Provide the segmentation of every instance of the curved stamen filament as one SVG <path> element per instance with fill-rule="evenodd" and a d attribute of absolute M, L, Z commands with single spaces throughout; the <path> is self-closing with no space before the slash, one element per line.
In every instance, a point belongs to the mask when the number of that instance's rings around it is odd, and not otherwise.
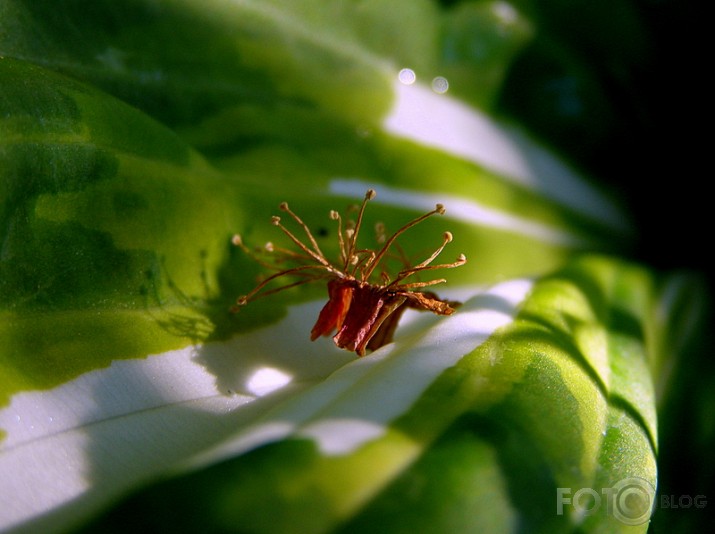
<path fill-rule="evenodd" d="M 232 238 L 231 242 L 235 246 L 239 247 L 242 251 L 252 259 L 262 266 L 266 268 L 272 269 L 276 269 L 277 267 L 269 262 L 265 261 L 260 257 L 252 250 L 247 247 L 243 242 L 241 234 L 235 234 Z"/>
<path fill-rule="evenodd" d="M 273 280 L 285 275 L 290 275 L 313 269 L 324 269 L 324 266 L 314 265 L 308 265 L 291 268 L 274 274 L 261 281 L 256 287 L 247 294 L 242 296 L 237 299 L 236 305 L 241 306 L 246 305 L 250 300 L 271 294 L 288 288 L 322 278 L 321 276 L 312 276 L 300 281 L 278 288 L 264 292 L 257 296 L 256 295 Z"/>
<path fill-rule="evenodd" d="M 389 285 L 395 285 L 405 278 L 419 271 L 427 270 L 427 266 L 431 264 L 439 255 L 444 250 L 445 246 L 453 240 L 452 232 L 445 232 L 443 236 L 443 242 L 429 257 L 420 263 L 412 267 L 400 271 L 394 281 Z M 440 268 L 444 268 L 441 266 L 432 266 L 431 269 Z M 458 265 L 453 264 L 449 264 L 450 267 Z"/>
<path fill-rule="evenodd" d="M 343 237 L 342 223 L 342 219 L 340 215 L 337 211 L 331 210 L 329 214 L 330 218 L 337 221 L 337 232 L 340 255 L 340 259 L 343 265 L 347 265 L 347 251 L 345 241 Z"/>
<path fill-rule="evenodd" d="M 243 242 L 242 238 L 239 234 L 235 234 L 232 238 L 232 244 L 238 247 L 253 260 L 265 268 L 272 270 L 282 271 L 284 268 L 277 264 L 287 261 L 311 261 L 313 257 L 280 247 L 276 247 L 272 242 L 268 242 L 261 248 L 254 250 L 248 248 Z M 257 253 L 261 251 L 268 254 L 274 263 L 267 261 Z"/>
<path fill-rule="evenodd" d="M 362 249 L 354 251 L 353 257 L 352 270 L 349 274 L 355 277 L 355 273 L 359 270 L 362 272 L 365 268 L 364 265 L 370 262 L 375 256 L 375 252 L 371 250 L 367 249 Z"/>
<path fill-rule="evenodd" d="M 290 209 L 288 203 L 284 201 L 279 205 L 279 209 L 287 213 L 302 227 L 306 234 L 315 252 L 320 256 L 324 258 L 324 255 L 320 249 L 308 226 L 304 222 L 303 220 Z"/>
<path fill-rule="evenodd" d="M 421 282 L 416 282 L 405 284 L 399 285 L 400 290 L 423 288 L 447 282 L 446 279 L 442 278 L 441 279 L 437 279 L 429 281 Z"/>
<path fill-rule="evenodd" d="M 312 258 L 314 259 L 331 272 L 338 272 L 323 255 L 319 252 L 314 251 L 309 248 L 303 243 L 291 232 L 281 224 L 280 217 L 274 216 L 272 219 L 272 223 L 280 228 L 297 246 Z"/>
<path fill-rule="evenodd" d="M 362 223 L 363 215 L 368 201 L 373 199 L 376 195 L 375 189 L 368 189 L 361 205 L 355 226 L 351 233 L 346 232 L 348 239 L 348 244 L 345 256 L 344 267 L 344 271 L 347 271 L 349 265 L 352 261 L 352 257 L 355 252 L 356 243 L 360 227 Z"/>
<path fill-rule="evenodd" d="M 444 278 L 406 283 L 401 283 L 408 277 L 424 271 L 457 267 L 467 262 L 463 253 L 452 263 L 433 264 L 453 237 L 450 232 L 444 232 L 442 243 L 426 259 L 411 267 L 405 253 L 397 242 L 398 237 L 430 216 L 445 213 L 444 207 L 439 203 L 433 210 L 410 221 L 387 238 L 383 224 L 378 223 L 375 229 L 379 250 L 359 248 L 357 241 L 367 203 L 375 197 L 375 190 L 368 189 L 359 208 L 356 223 L 349 219 L 344 223 L 338 211 L 329 211 L 329 217 L 337 222 L 339 257 L 334 265 L 325 257 L 311 231 L 302 219 L 291 210 L 285 201 L 280 204 L 280 209 L 289 214 L 296 224 L 302 228 L 307 238 L 303 241 L 281 223 L 281 217 L 273 216 L 272 221 L 299 249 L 291 250 L 268 243 L 261 249 L 250 250 L 244 245 L 240 235 L 234 236 L 233 242 L 254 259 L 274 272 L 259 282 L 251 291 L 237 299 L 233 312 L 253 300 L 316 281 L 328 281 L 329 298 L 311 332 L 311 340 L 320 335 L 328 335 L 337 328 L 338 333 L 332 338 L 338 347 L 354 351 L 362 357 L 366 349 L 374 350 L 389 342 L 402 312 L 407 308 L 429 311 L 438 315 L 450 315 L 459 303 L 443 300 L 432 293 L 419 290 L 446 282 Z M 391 282 L 389 273 L 380 264 L 396 258 L 401 259 L 403 268 Z M 294 278 L 283 285 L 268 286 L 283 275 Z M 368 282 L 377 268 L 382 268 L 378 281 Z"/>
<path fill-rule="evenodd" d="M 388 239 L 380 250 L 365 268 L 363 275 L 363 281 L 366 281 L 380 262 L 396 239 L 403 233 L 410 228 L 418 224 L 430 216 L 437 214 L 444 214 L 445 210 L 442 204 L 437 204 L 435 209 L 409 222 L 398 230 Z"/>
<path fill-rule="evenodd" d="M 456 261 L 451 263 L 434 265 L 417 266 L 413 268 L 402 271 L 398 274 L 398 276 L 388 287 L 396 285 L 398 281 L 402 280 L 415 273 L 424 271 L 458 267 L 465 264 L 467 261 L 464 254 L 460 254 Z M 423 287 L 423 286 L 411 284 L 401 284 L 400 287 Z M 421 282 L 414 284 L 422 284 Z"/>
<path fill-rule="evenodd" d="M 305 254 L 298 253 L 294 251 L 280 247 L 275 247 L 272 243 L 268 242 L 264 247 L 265 251 L 272 255 L 276 257 L 276 261 L 284 261 L 289 259 L 299 261 L 308 261 L 312 260 L 312 257 Z"/>

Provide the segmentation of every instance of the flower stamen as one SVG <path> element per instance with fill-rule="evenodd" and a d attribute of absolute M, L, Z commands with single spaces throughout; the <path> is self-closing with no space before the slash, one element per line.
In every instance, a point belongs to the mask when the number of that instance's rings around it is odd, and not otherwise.
<path fill-rule="evenodd" d="M 359 208 L 356 221 L 347 220 L 344 226 L 340 213 L 331 209 L 328 217 L 337 222 L 340 269 L 327 260 L 306 223 L 282 201 L 278 209 L 287 213 L 305 232 L 309 245 L 303 242 L 281 223 L 281 217 L 273 216 L 271 220 L 298 248 L 298 252 L 278 247 L 268 241 L 262 251 L 273 258 L 273 264 L 265 261 L 252 251 L 244 244 L 241 235 L 233 235 L 232 242 L 260 264 L 276 272 L 262 280 L 248 293 L 237 298 L 234 311 L 253 300 L 314 281 L 327 280 L 329 298 L 311 332 L 311 339 L 337 331 L 333 338 L 338 347 L 356 352 L 359 356 L 390 342 L 400 317 L 407 307 L 443 315 L 450 315 L 459 303 L 441 299 L 431 292 L 420 292 L 421 289 L 446 282 L 445 278 L 407 283 L 402 283 L 406 278 L 425 271 L 458 267 L 467 263 L 463 253 L 452 263 L 432 264 L 453 239 L 451 232 L 445 232 L 440 246 L 428 257 L 418 264 L 404 268 L 392 279 L 386 271 L 380 272 L 379 282 L 371 283 L 370 278 L 394 245 L 405 266 L 409 265 L 404 252 L 396 241 L 405 232 L 432 215 L 445 213 L 444 205 L 436 204 L 435 209 L 408 222 L 387 239 L 383 223 L 376 224 L 376 238 L 381 247 L 378 251 L 358 248 L 357 241 L 367 203 L 377 195 L 373 189 L 368 189 Z M 269 284 L 283 276 L 292 276 L 300 278 L 292 283 L 271 289 L 266 289 Z M 288 261 L 299 264 L 288 268 L 281 267 Z"/>

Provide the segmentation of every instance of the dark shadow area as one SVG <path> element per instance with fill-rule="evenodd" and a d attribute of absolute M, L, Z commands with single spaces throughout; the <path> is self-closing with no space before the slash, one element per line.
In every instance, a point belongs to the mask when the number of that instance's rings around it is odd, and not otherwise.
<path fill-rule="evenodd" d="M 193 534 L 197 532 L 247 534 L 253 532 L 278 531 L 294 531 L 315 532 L 321 531 L 321 520 L 334 501 L 318 489 L 293 495 L 275 492 L 275 488 L 287 479 L 300 480 L 305 474 L 320 468 L 321 456 L 311 440 L 291 439 L 285 441 L 263 445 L 241 456 L 220 462 L 180 478 L 165 479 L 132 494 L 111 510 L 91 522 L 78 531 L 86 533 L 101 532 L 105 534 L 133 532 L 140 533 L 168 532 Z"/>
<path fill-rule="evenodd" d="M 687 345 L 678 347 L 680 357 L 669 379 L 669 386 L 660 403 L 658 415 L 659 421 L 659 472 L 657 506 L 653 519 L 652 534 L 667 534 L 671 532 L 705 532 L 712 527 L 712 509 L 715 504 L 715 413 L 715 361 L 710 348 L 715 316 L 710 305 L 701 323 L 693 326 L 698 329 L 699 335 L 693 337 Z"/>
<path fill-rule="evenodd" d="M 501 410 L 499 414 L 480 415 L 469 413 L 462 416 L 413 464 L 383 490 L 377 500 L 367 506 L 337 532 L 347 534 L 374 531 L 395 533 L 432 532 L 431 525 L 449 525 L 452 532 L 572 532 L 567 516 L 555 514 L 556 483 L 549 466 L 533 448 L 531 435 L 508 425 L 509 419 L 500 419 L 503 414 Z"/>
<path fill-rule="evenodd" d="M 706 81 L 709 32 L 704 3 L 699 0 L 667 0 L 656 2 L 633 0 L 602 3 L 546 1 L 534 13 L 539 34 L 510 67 L 500 102 L 501 110 L 525 126 L 618 196 L 634 219 L 639 237 L 629 255 L 647 264 L 666 269 L 687 268 L 713 274 L 713 258 L 686 236 L 709 227 L 709 195 L 701 195 L 703 170 L 709 168 L 708 136 L 701 127 L 710 100 Z"/>

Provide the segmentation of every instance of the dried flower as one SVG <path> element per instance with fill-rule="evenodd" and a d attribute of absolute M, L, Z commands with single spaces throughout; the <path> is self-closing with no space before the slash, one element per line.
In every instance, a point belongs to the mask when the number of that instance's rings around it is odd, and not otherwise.
<path fill-rule="evenodd" d="M 367 350 L 374 350 L 390 342 L 402 313 L 408 308 L 430 311 L 439 315 L 451 315 L 458 303 L 441 299 L 424 288 L 445 282 L 443 278 L 427 281 L 403 282 L 409 277 L 425 271 L 457 267 L 467 263 L 463 253 L 453 263 L 431 264 L 453 238 L 451 232 L 444 232 L 442 243 L 428 258 L 414 266 L 407 266 L 392 277 L 384 271 L 376 272 L 399 236 L 428 217 L 446 212 L 442 204 L 437 204 L 435 209 L 407 223 L 389 237 L 384 234 L 384 226 L 377 226 L 378 241 L 383 246 L 378 250 L 358 249 L 357 241 L 367 203 L 376 196 L 376 192 L 370 188 L 364 197 L 355 222 L 349 221 L 344 229 L 341 215 L 335 211 L 329 212 L 330 219 L 337 221 L 340 256 L 339 262 L 333 263 L 326 259 L 308 226 L 291 210 L 285 201 L 279 205 L 280 210 L 287 213 L 305 232 L 308 242 L 304 243 L 282 224 L 280 217 L 274 216 L 271 221 L 298 247 L 298 251 L 280 248 L 268 242 L 263 250 L 272 257 L 273 262 L 262 261 L 245 246 L 240 236 L 235 235 L 232 242 L 266 267 L 276 272 L 263 280 L 249 293 L 238 298 L 236 310 L 253 300 L 292 287 L 315 281 L 327 281 L 328 299 L 311 331 L 311 340 L 337 332 L 332 338 L 337 346 L 363 356 Z M 273 289 L 264 289 L 274 280 L 284 276 L 295 276 L 298 281 Z"/>

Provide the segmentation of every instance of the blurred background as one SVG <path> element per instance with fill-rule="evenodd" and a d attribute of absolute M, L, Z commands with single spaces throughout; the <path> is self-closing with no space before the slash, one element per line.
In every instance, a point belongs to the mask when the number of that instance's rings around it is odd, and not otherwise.
<path fill-rule="evenodd" d="M 634 258 L 662 270 L 683 269 L 691 276 L 704 277 L 712 293 L 713 265 L 710 253 L 711 199 L 705 188 L 710 179 L 707 125 L 712 113 L 705 90 L 707 21 L 703 2 L 695 0 L 606 0 L 601 2 L 550 0 L 532 3 L 540 31 L 509 72 L 498 106 L 502 113 L 516 118 L 591 175 L 596 177 L 624 200 L 639 232 Z M 664 499 L 654 517 L 651 532 L 700 532 L 705 514 L 691 507 L 667 507 L 670 497 L 706 495 L 707 508 L 715 507 L 715 464 L 711 453 L 715 444 L 715 367 L 706 338 L 693 347 L 679 366 L 660 408 L 659 499 Z"/>
<path fill-rule="evenodd" d="M 639 248 L 634 254 L 640 259 L 663 268 L 694 268 L 706 273 L 712 273 L 712 259 L 699 244 L 709 225 L 706 218 L 708 197 L 699 191 L 706 182 L 706 138 L 701 133 L 708 113 L 704 81 L 706 24 L 701 2 L 694 0 L 608 0 L 601 2 L 548 0 L 534 3 L 533 16 L 539 27 L 535 38 L 510 71 L 498 106 L 502 112 L 517 119 L 587 171 L 612 187 L 625 199 L 640 232 Z"/>

